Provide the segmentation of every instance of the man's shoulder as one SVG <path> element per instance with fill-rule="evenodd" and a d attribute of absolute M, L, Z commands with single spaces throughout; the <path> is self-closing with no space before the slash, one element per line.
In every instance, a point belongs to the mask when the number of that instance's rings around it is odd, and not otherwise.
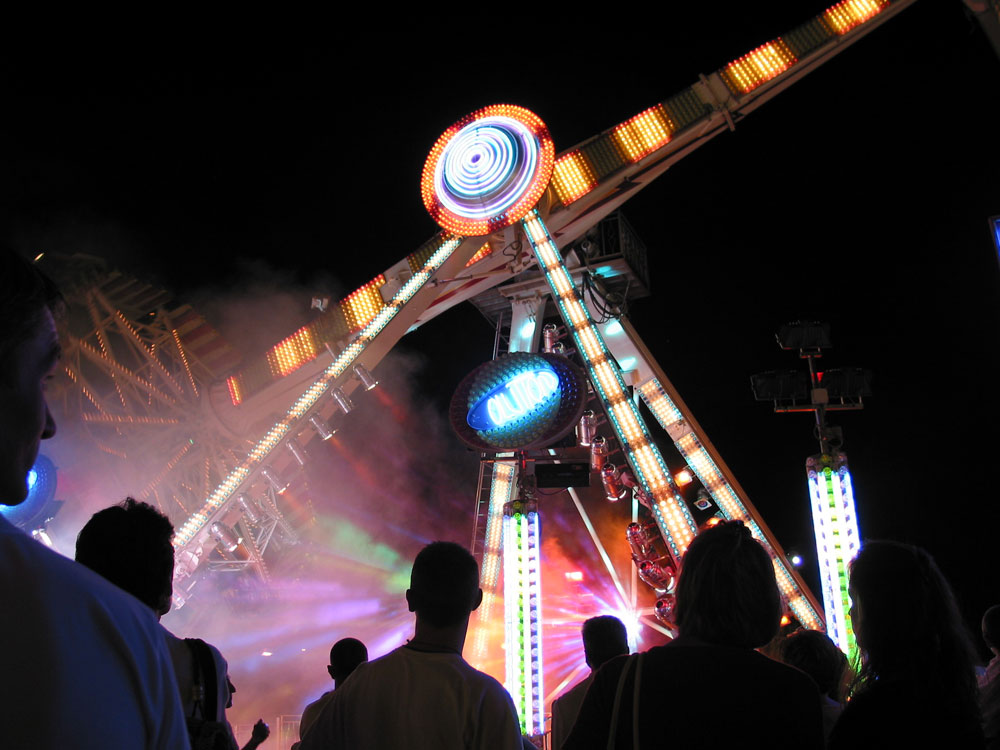
<path fill-rule="evenodd" d="M 17 532 L 0 534 L 0 578 L 4 579 L 5 597 L 43 599 L 49 602 L 56 601 L 63 611 L 75 611 L 78 616 L 87 614 L 100 615 L 110 625 L 142 631 L 159 641 L 159 629 L 154 615 L 148 607 L 84 566 L 52 550 L 26 535 Z"/>

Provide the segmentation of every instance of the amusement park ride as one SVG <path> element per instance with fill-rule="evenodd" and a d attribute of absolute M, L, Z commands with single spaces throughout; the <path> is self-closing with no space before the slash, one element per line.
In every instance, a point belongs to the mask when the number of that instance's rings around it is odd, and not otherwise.
<path fill-rule="evenodd" d="M 506 401 L 481 401 L 477 435 L 495 449 L 484 449 L 473 545 L 482 562 L 483 622 L 494 616 L 493 602 L 503 566 L 507 677 L 526 735 L 544 732 L 539 531 L 535 468 L 546 465 L 597 473 L 609 497 L 634 496 L 633 522 L 625 531 L 639 578 L 655 589 L 658 606 L 638 614 L 649 624 L 670 632 L 673 591 L 683 554 L 699 528 L 643 418 L 640 401 L 658 422 L 703 487 L 698 506 L 744 522 L 770 553 L 788 615 L 806 627 L 823 630 L 829 620 L 843 621 L 846 611 L 824 612 L 637 332 L 601 291 L 619 277 L 637 278 L 625 247 L 597 271 L 586 264 L 585 249 L 565 255 L 559 250 L 586 242 L 625 202 L 678 161 L 911 4 L 913 0 L 845 0 L 788 33 L 740 57 L 670 98 L 558 155 L 543 120 L 523 107 L 502 104 L 484 107 L 454 124 L 436 142 L 425 164 L 421 186 L 424 205 L 443 229 L 412 253 L 235 372 L 237 357 L 205 320 L 189 308 L 168 309 L 160 292 L 90 264 L 59 275 L 78 278 L 67 297 L 77 313 L 67 346 L 67 372 L 74 385 L 66 397 L 102 452 L 136 462 L 147 478 L 139 498 L 157 504 L 176 523 L 175 601 L 183 606 L 197 577 L 209 569 L 251 570 L 266 581 L 270 551 L 297 541 L 281 497 L 308 441 L 329 439 L 334 412 L 350 412 L 352 391 L 375 386 L 371 371 L 405 334 L 461 302 L 489 297 L 509 305 L 510 351 L 528 363 L 519 369 L 508 355 L 496 361 L 511 364 L 490 390 L 506 387 Z M 568 360 L 585 376 L 580 411 L 572 416 L 581 448 L 513 445 L 500 439 L 554 406 L 566 381 L 537 362 Z M 144 455 L 139 433 L 162 434 L 156 454 Z M 486 630 L 472 628 L 472 662 L 482 648 Z M 562 326 L 545 325 L 546 305 L 553 305 Z M 570 485 L 575 505 L 590 526 L 583 507 Z M 824 599 L 842 608 L 842 598 Z"/>

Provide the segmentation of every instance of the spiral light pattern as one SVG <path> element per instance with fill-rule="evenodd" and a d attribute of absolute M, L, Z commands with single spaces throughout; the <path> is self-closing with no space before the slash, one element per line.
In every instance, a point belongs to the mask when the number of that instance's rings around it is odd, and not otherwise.
<path fill-rule="evenodd" d="M 468 115 L 450 128 L 438 139 L 425 164 L 421 186 L 425 207 L 442 227 L 461 236 L 479 236 L 489 234 L 517 221 L 532 209 L 547 187 L 554 165 L 554 147 L 544 123 L 530 111 L 513 105 L 494 105 Z"/>

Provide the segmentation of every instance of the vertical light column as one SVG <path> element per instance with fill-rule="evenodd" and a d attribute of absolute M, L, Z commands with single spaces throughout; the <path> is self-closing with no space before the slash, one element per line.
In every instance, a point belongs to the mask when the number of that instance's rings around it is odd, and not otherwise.
<path fill-rule="evenodd" d="M 506 687 L 512 696 L 520 718 L 522 732 L 530 736 L 544 732 L 542 657 L 540 602 L 541 585 L 540 574 L 539 521 L 537 511 L 520 503 L 513 503 L 505 509 L 503 518 L 504 582 L 506 648 Z"/>
<path fill-rule="evenodd" d="M 480 576 L 480 585 L 483 591 L 483 601 L 477 612 L 477 625 L 474 632 L 472 643 L 473 663 L 480 663 L 485 656 L 490 616 L 496 596 L 502 549 L 503 509 L 512 499 L 513 491 L 515 487 L 516 467 L 514 463 L 495 462 L 493 466 L 489 505 Z"/>
<path fill-rule="evenodd" d="M 782 555 L 778 555 L 756 520 L 699 439 L 680 409 L 669 396 L 656 377 L 639 386 L 639 392 L 650 410 L 670 436 L 678 450 L 727 519 L 743 521 L 757 540 L 761 542 L 771 557 L 779 587 L 792 612 L 803 626 L 810 629 L 823 630 L 825 626 L 809 599 L 803 592 Z"/>
<path fill-rule="evenodd" d="M 806 464 L 821 580 L 828 635 L 846 653 L 852 656 L 857 647 L 849 613 L 851 605 L 848 590 L 848 564 L 860 550 L 860 538 L 857 524 L 852 484 L 845 454 L 838 453 L 833 455 L 819 455 L 808 458 Z"/>
<path fill-rule="evenodd" d="M 698 530 L 693 518 L 677 491 L 672 478 L 635 405 L 629 397 L 623 378 L 573 283 L 560 254 L 537 210 L 531 210 L 522 221 L 538 262 L 543 269 L 565 324 L 572 334 L 578 352 L 586 364 L 588 372 L 629 463 L 642 487 L 654 499 L 652 510 L 658 526 L 672 556 L 678 561 Z"/>

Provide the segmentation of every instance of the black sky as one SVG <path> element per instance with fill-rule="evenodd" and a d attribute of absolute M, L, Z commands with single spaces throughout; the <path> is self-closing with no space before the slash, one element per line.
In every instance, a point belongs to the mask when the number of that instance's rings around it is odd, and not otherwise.
<path fill-rule="evenodd" d="M 780 323 L 801 318 L 830 321 L 835 343 L 827 366 L 861 365 L 875 371 L 875 394 L 864 411 L 835 418 L 844 428 L 864 536 L 899 538 L 928 547 L 957 586 L 970 621 L 1000 598 L 996 561 L 997 491 L 994 485 L 999 268 L 986 219 L 1000 213 L 998 130 L 1000 63 L 960 1 L 921 1 L 687 158 L 625 206 L 625 213 L 649 247 L 653 295 L 633 305 L 633 321 L 785 547 L 807 549 L 812 542 L 802 462 L 816 450 L 807 415 L 777 415 L 751 398 L 750 373 L 800 364 L 773 343 Z M 375 24 L 334 27 L 320 40 L 258 36 L 118 41 L 5 52 L 3 91 L 7 112 L 0 122 L 0 239 L 25 252 L 83 250 L 159 280 L 182 297 L 208 287 L 241 289 L 245 266 L 263 261 L 292 282 L 348 292 L 411 252 L 436 229 L 419 201 L 419 172 L 432 142 L 452 121 L 488 103 L 511 102 L 530 107 L 549 124 L 558 152 L 627 118 L 821 11 L 827 3 L 803 2 L 723 9 L 713 2 L 651 18 L 581 17 L 507 23 L 455 20 L 434 32 L 425 18 L 406 33 Z M 428 352 L 432 364 L 422 388 L 443 405 L 460 376 L 492 352 L 491 328 L 467 307 L 447 314 L 403 342 Z"/>

